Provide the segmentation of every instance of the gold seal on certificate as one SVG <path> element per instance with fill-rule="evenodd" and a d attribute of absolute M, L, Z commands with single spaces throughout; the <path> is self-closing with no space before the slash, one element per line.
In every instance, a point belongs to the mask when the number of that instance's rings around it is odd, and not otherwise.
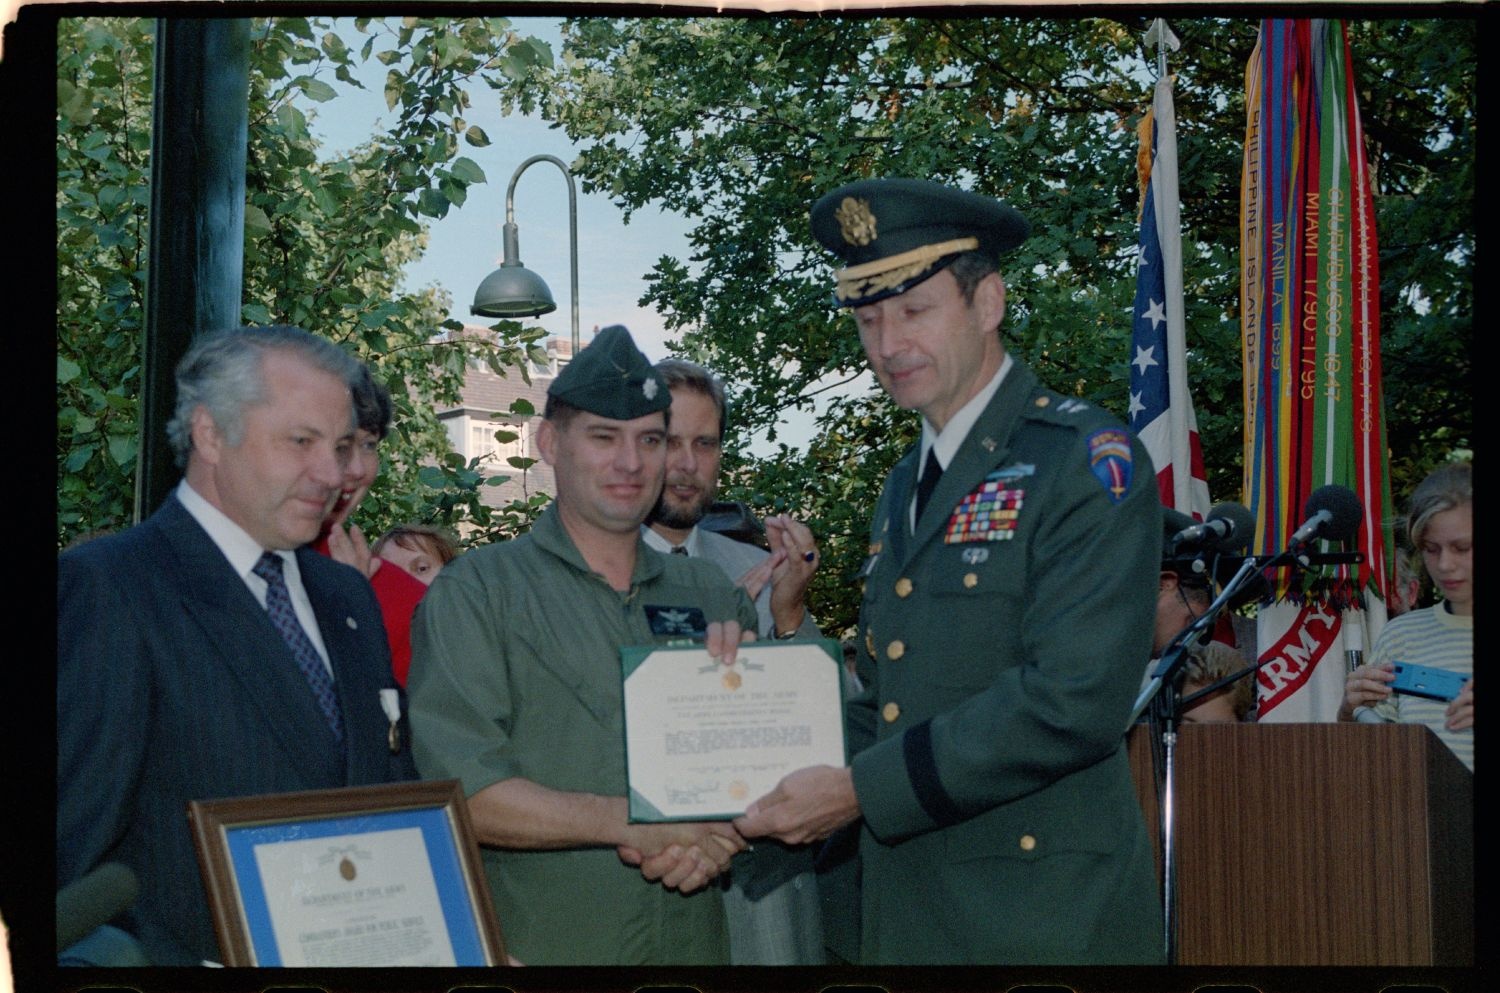
<path fill-rule="evenodd" d="M 490 966 L 506 963 L 507 957 L 458 780 L 399 783 L 190 802 L 189 816 L 224 965 L 249 967 Z"/>
<path fill-rule="evenodd" d="M 742 814 L 749 803 L 770 791 L 785 774 L 810 765 L 846 765 L 840 650 L 834 641 L 823 639 L 741 645 L 734 666 L 721 665 L 701 647 L 635 647 L 622 650 L 624 715 L 630 818 L 635 821 L 731 819 Z"/>

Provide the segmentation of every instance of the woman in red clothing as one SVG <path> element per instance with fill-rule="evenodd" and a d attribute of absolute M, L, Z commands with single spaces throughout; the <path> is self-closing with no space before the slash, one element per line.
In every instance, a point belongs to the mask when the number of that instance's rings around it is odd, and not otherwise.
<path fill-rule="evenodd" d="M 362 366 L 360 379 L 352 388 L 356 419 L 355 444 L 344 474 L 342 491 L 324 525 L 323 534 L 313 543 L 316 550 L 361 571 L 370 581 L 379 604 L 389 643 L 393 671 L 399 684 L 404 687 L 411 657 L 409 632 L 412 615 L 428 585 L 391 562 L 374 556 L 358 525 L 346 524 L 374 481 L 379 472 L 379 444 L 389 432 L 393 409 L 387 389 L 375 379 L 367 366 Z"/>

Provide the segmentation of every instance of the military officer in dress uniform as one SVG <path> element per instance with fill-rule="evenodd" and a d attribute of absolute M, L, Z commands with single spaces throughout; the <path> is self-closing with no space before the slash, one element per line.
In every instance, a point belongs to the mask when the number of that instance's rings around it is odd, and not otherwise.
<path fill-rule="evenodd" d="M 1014 208 L 992 199 L 919 179 L 878 179 L 851 183 L 823 197 L 812 208 L 813 234 L 847 265 L 837 273 L 836 301 L 852 310 L 870 366 L 895 403 L 923 415 L 922 441 L 891 471 L 872 521 L 857 661 L 867 689 L 849 708 L 851 767 L 811 767 L 790 774 L 735 822 L 742 835 L 803 843 L 858 822 L 862 884 L 860 961 L 884 964 L 1156 963 L 1164 960 L 1161 909 L 1152 853 L 1131 778 L 1123 737 L 1140 680 L 1140 660 L 1149 655 L 1162 522 L 1153 469 L 1142 446 L 1112 417 L 1088 403 L 1047 389 L 999 340 L 1007 293 L 997 259 L 1024 239 L 1029 226 Z"/>

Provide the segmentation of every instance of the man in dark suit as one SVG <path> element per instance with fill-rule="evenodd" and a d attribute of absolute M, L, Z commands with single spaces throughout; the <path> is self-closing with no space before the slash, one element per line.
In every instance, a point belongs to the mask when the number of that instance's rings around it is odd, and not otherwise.
<path fill-rule="evenodd" d="M 58 758 L 57 881 L 60 889 L 108 862 L 121 863 L 136 874 L 140 896 L 112 924 L 134 938 L 154 965 L 193 965 L 220 958 L 186 815 L 188 801 L 379 783 L 415 777 L 381 619 L 368 582 L 357 571 L 306 549 L 338 494 L 354 431 L 350 386 L 358 366 L 337 347 L 296 328 L 280 326 L 219 332 L 199 338 L 177 368 L 177 403 L 168 432 L 185 477 L 152 518 L 122 533 L 93 540 L 60 555 L 58 595 Z"/>
<path fill-rule="evenodd" d="M 1152 598 L 1159 566 L 1161 514 L 1152 468 L 1142 446 L 1114 419 L 1086 402 L 1047 390 L 1000 342 L 1006 292 L 996 262 L 1028 234 L 1022 215 L 1001 202 L 927 181 L 886 179 L 856 182 L 824 196 L 812 209 L 813 234 L 848 265 L 837 274 L 836 298 L 852 310 L 871 369 L 897 405 L 923 414 L 923 440 L 892 470 L 872 522 L 860 627 L 859 674 L 867 689 L 849 708 L 851 767 L 812 767 L 792 773 L 734 823 L 744 835 L 804 843 L 859 821 L 863 962 L 896 964 L 1149 963 L 1163 961 L 1161 914 L 1152 856 L 1124 749 L 1124 735 L 1151 642 Z"/>

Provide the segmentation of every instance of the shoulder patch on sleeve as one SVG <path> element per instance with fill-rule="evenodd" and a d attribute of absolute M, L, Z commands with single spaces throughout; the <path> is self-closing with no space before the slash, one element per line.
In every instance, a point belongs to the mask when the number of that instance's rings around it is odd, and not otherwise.
<path fill-rule="evenodd" d="M 1130 486 L 1133 468 L 1130 435 L 1122 428 L 1105 428 L 1094 432 L 1087 437 L 1087 447 L 1090 470 L 1105 489 L 1113 503 L 1118 504 L 1125 498 Z"/>

